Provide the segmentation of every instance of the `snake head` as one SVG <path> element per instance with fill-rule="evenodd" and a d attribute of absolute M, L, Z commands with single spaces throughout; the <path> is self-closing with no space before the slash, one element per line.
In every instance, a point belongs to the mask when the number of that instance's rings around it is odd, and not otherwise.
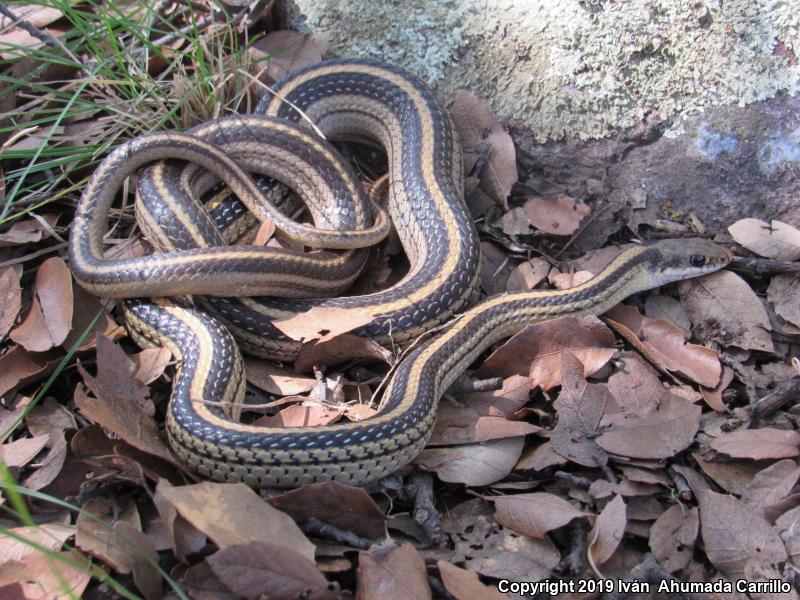
<path fill-rule="evenodd" d="M 649 248 L 652 252 L 654 275 L 660 285 L 672 282 L 695 277 L 721 269 L 729 263 L 732 257 L 731 253 L 725 248 L 706 239 L 695 238 L 663 240 L 652 244 Z"/>

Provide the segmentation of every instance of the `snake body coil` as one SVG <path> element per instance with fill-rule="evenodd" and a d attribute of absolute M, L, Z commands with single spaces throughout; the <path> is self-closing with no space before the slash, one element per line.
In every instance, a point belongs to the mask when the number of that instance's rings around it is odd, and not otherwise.
<path fill-rule="evenodd" d="M 102 257 L 101 237 L 110 203 L 127 174 L 154 159 L 187 158 L 223 180 L 259 216 L 284 222 L 236 161 L 245 161 L 245 170 L 263 170 L 253 143 L 237 150 L 239 127 L 268 128 L 270 119 L 298 140 L 316 137 L 285 120 L 299 120 L 298 108 L 330 138 L 368 139 L 385 147 L 389 158 L 389 212 L 411 262 L 409 273 L 395 286 L 377 294 L 322 301 L 208 298 L 200 301 L 225 322 L 225 326 L 205 312 L 166 301 L 127 300 L 124 314 L 131 334 L 142 346 L 163 345 L 171 349 L 179 364 L 167 418 L 167 432 L 172 449 L 193 471 L 220 481 L 243 481 L 255 487 L 289 487 L 326 479 L 358 484 L 378 479 L 411 461 L 423 449 L 432 429 L 439 398 L 458 375 L 490 345 L 527 324 L 564 315 L 599 314 L 632 293 L 721 268 L 731 258 L 725 249 L 703 240 L 668 241 L 625 251 L 594 279 L 574 289 L 511 295 L 490 299 L 462 314 L 438 337 L 423 344 L 400 363 L 386 389 L 381 413 L 365 421 L 316 427 L 276 428 L 245 425 L 218 407 L 222 403 L 240 408 L 244 391 L 242 359 L 232 332 L 248 350 L 270 355 L 293 356 L 297 345 L 275 335 L 270 319 L 319 304 L 370 311 L 375 317 L 359 334 L 406 341 L 464 308 L 474 290 L 479 258 L 476 235 L 461 197 L 461 155 L 448 117 L 428 89 L 399 69 L 368 62 L 332 61 L 290 75 L 258 107 L 266 116 L 241 117 L 200 126 L 189 135 L 165 134 L 138 139 L 109 156 L 99 167 L 81 200 L 72 233 L 70 253 L 76 278 L 95 293 L 117 296 L 153 296 L 177 294 L 243 295 L 265 293 L 271 285 L 287 295 L 297 290 L 305 296 L 354 276 L 359 269 L 358 251 L 271 254 L 264 249 L 212 247 L 213 234 L 197 224 L 207 218 L 190 201 L 196 174 L 168 175 L 169 166 L 156 166 L 149 185 L 169 198 L 172 228 L 180 234 L 161 240 L 164 253 L 113 265 L 118 273 Z M 338 217 L 325 222 L 322 207 L 310 209 L 321 229 L 300 226 L 299 237 L 311 242 L 334 235 L 330 228 L 347 229 L 345 248 L 359 248 L 363 231 L 381 230 L 380 218 L 372 228 L 364 214 L 369 206 L 357 198 L 353 209 L 343 203 Z M 304 186 L 312 196 L 315 189 L 352 188 L 344 167 L 328 167 L 340 175 L 323 181 L 304 167 L 293 169 L 289 184 Z M 291 167 L 298 151 L 288 152 L 276 138 L 273 149 Z M 280 178 L 282 168 L 266 169 L 266 174 Z M 217 277 L 220 281 L 202 285 L 206 277 Z M 166 273 L 166 283 L 150 280 Z M 155 209 L 143 209 L 155 222 Z M 296 226 L 285 223 L 290 238 Z M 305 156 L 307 165 L 319 161 Z M 152 237 L 160 237 L 154 224 Z"/>

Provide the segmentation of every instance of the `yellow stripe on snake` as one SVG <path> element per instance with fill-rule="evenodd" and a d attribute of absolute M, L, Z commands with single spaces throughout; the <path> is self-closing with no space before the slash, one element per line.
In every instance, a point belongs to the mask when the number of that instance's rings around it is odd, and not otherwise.
<path fill-rule="evenodd" d="M 439 398 L 460 373 L 492 344 L 528 324 L 565 315 L 599 314 L 633 293 L 722 268 L 731 258 L 726 250 L 705 240 L 666 241 L 625 251 L 594 279 L 574 289 L 508 295 L 489 299 L 466 311 L 477 281 L 479 251 L 477 235 L 463 201 L 460 149 L 450 119 L 428 88 L 401 69 L 366 61 L 328 61 L 289 75 L 258 104 L 257 115 L 225 118 L 201 125 L 183 134 L 154 134 L 127 142 L 108 155 L 91 178 L 78 205 L 70 240 L 71 266 L 78 282 L 97 295 L 124 298 L 192 295 L 200 309 L 167 300 L 126 300 L 125 319 L 132 336 L 142 346 L 166 346 L 179 362 L 167 417 L 167 435 L 175 454 L 198 474 L 221 481 L 242 481 L 254 487 L 289 487 L 328 479 L 358 485 L 381 478 L 411 461 L 422 450 L 432 430 Z M 249 353 L 287 359 L 297 355 L 298 343 L 280 336 L 271 321 L 314 306 L 336 306 L 343 310 L 368 310 L 376 319 L 354 332 L 387 343 L 406 344 L 423 332 L 460 314 L 440 335 L 418 346 L 397 366 L 385 390 L 382 412 L 365 421 L 315 427 L 279 428 L 245 425 L 225 416 L 215 403 L 243 403 L 244 377 L 240 346 Z M 329 140 L 354 139 L 380 144 L 389 158 L 388 213 L 409 258 L 410 272 L 394 286 L 376 294 L 316 300 L 342 291 L 362 272 L 366 247 L 381 239 L 389 229 L 386 215 L 364 197 L 350 169 L 333 148 L 300 124 L 309 119 Z M 306 253 L 249 246 L 227 246 L 208 209 L 196 200 L 219 179 L 260 219 L 273 221 L 283 236 L 322 250 Z M 104 260 L 102 245 L 111 204 L 127 177 L 149 163 L 171 159 L 188 160 L 188 168 L 162 162 L 149 167 L 139 184 L 136 218 L 159 254 L 124 260 Z M 307 205 L 316 226 L 299 224 L 286 217 L 250 177 L 251 172 L 273 177 L 293 188 Z"/>

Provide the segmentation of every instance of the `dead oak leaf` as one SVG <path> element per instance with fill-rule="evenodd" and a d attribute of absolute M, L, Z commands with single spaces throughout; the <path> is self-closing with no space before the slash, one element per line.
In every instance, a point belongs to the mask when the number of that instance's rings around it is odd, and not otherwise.
<path fill-rule="evenodd" d="M 690 509 L 680 504 L 675 504 L 662 513 L 651 526 L 649 536 L 649 547 L 660 564 L 668 571 L 673 573 L 687 566 L 691 560 L 694 551 L 695 543 L 699 530 L 699 512 L 696 507 Z"/>
<path fill-rule="evenodd" d="M 528 377 L 517 375 L 513 375 L 504 379 L 500 390 L 466 393 L 458 396 L 462 402 L 480 415 L 505 417 L 510 418 L 529 402 L 530 398 L 531 383 Z"/>
<path fill-rule="evenodd" d="M 309 560 L 313 560 L 315 547 L 300 530 L 291 517 L 264 502 L 252 489 L 241 483 L 229 484 L 209 482 L 184 486 L 173 486 L 161 479 L 157 487 L 157 494 L 174 507 L 181 516 L 211 539 L 221 549 L 234 545 L 269 539 L 301 555 Z"/>
<path fill-rule="evenodd" d="M 314 517 L 325 523 L 370 539 L 375 539 L 385 535 L 386 525 L 386 515 L 363 489 L 334 482 L 325 482 L 307 485 L 271 498 L 269 502 L 273 507 L 286 513 L 298 521 L 302 522 Z"/>
<path fill-rule="evenodd" d="M 496 510 L 495 517 L 498 523 L 519 533 L 535 538 L 543 538 L 547 532 L 564 526 L 574 519 L 590 517 L 590 514 L 579 510 L 562 498 L 553 494 L 539 492 L 492 497 L 488 499 L 494 502 Z"/>
<path fill-rule="evenodd" d="M 11 331 L 10 338 L 31 352 L 42 352 L 58 346 L 63 343 L 71 329 L 73 310 L 73 299 L 71 274 L 63 260 L 57 257 L 52 257 L 41 264 L 37 271 L 35 283 L 36 295 L 32 302 L 28 314 L 21 324 Z"/>
<path fill-rule="evenodd" d="M 546 278 L 550 270 L 550 264 L 542 258 L 533 258 L 518 265 L 513 269 L 509 276 L 506 286 L 506 290 L 510 293 L 531 291 L 542 281 Z"/>
<path fill-rule="evenodd" d="M 465 171 L 470 172 L 477 161 L 482 158 L 485 162 L 480 173 L 480 188 L 499 206 L 508 211 L 507 199 L 512 187 L 517 181 L 516 155 L 512 139 L 493 115 L 488 105 L 472 93 L 465 90 L 457 90 L 453 100 L 448 109 L 460 139 L 464 153 Z"/>
<path fill-rule="evenodd" d="M 786 498 L 792 491 L 800 476 L 800 468 L 792 459 L 783 459 L 758 472 L 749 483 L 741 495 L 741 502 L 764 510 L 776 505 Z"/>
<path fill-rule="evenodd" d="M 538 196 L 529 198 L 524 204 L 523 209 L 529 220 L 537 229 L 553 235 L 570 235 L 577 231 L 583 218 L 589 215 L 591 211 L 589 206 L 578 202 L 572 197 L 565 195 L 561 195 L 553 197 L 544 197 Z"/>
<path fill-rule="evenodd" d="M 428 471 L 434 471 L 442 481 L 465 484 L 472 486 L 485 486 L 504 479 L 513 469 L 521 453 L 524 443 L 524 436 L 493 440 L 478 444 L 426 449 L 413 462 Z"/>
<path fill-rule="evenodd" d="M 622 497 L 618 495 L 608 503 L 597 517 L 596 521 L 589 535 L 589 555 L 594 564 L 602 564 L 609 560 L 617 549 L 623 537 L 627 520 L 626 506 Z"/>
<path fill-rule="evenodd" d="M 442 581 L 447 591 L 457 600 L 473 600 L 479 598 L 487 600 L 507 600 L 507 596 L 499 591 L 494 587 L 483 584 L 476 573 L 458 567 L 444 560 L 438 560 L 437 565 Z"/>
<path fill-rule="evenodd" d="M 397 547 L 379 547 L 369 551 L 359 553 L 359 564 L 357 572 L 357 600 L 364 600 L 381 597 L 392 598 L 412 598 L 424 600 L 432 597 L 424 560 L 413 545 L 405 543 Z"/>
<path fill-rule="evenodd" d="M 531 377 L 531 387 L 538 386 L 545 392 L 561 384 L 562 377 L 560 365 L 562 355 L 568 351 L 578 358 L 583 366 L 583 375 L 588 376 L 594 373 L 607 363 L 615 351 L 613 333 L 596 317 L 581 318 L 569 316 L 528 326 L 497 348 L 477 370 L 476 377 L 483 378 L 522 375 Z"/>
<path fill-rule="evenodd" d="M 281 30 L 271 32 L 250 46 L 249 53 L 252 57 L 266 73 L 267 82 L 273 82 L 277 81 L 289 73 L 320 62 L 327 49 L 330 34 L 321 31 L 310 34 L 305 34 L 291 30 Z"/>
<path fill-rule="evenodd" d="M 695 327 L 707 331 L 709 336 L 716 339 L 725 345 L 733 345 L 746 349 L 774 352 L 774 347 L 770 333 L 772 329 L 767 312 L 761 300 L 743 279 L 731 271 L 724 270 L 682 282 L 678 286 L 681 299 L 688 311 Z"/>
<path fill-rule="evenodd" d="M 578 464 L 589 467 L 596 467 L 606 464 L 608 457 L 593 439 L 597 433 L 601 419 L 608 409 L 616 413 L 616 406 L 610 393 L 606 387 L 600 384 L 589 384 L 584 380 L 582 363 L 570 352 L 564 352 L 561 356 L 560 365 L 563 381 L 562 390 L 554 404 L 558 414 L 558 421 L 551 435 L 551 442 L 553 450 L 560 455 Z"/>
<path fill-rule="evenodd" d="M 764 518 L 759 515 L 757 509 L 748 506 L 731 495 L 705 490 L 696 494 L 700 511 L 701 530 L 706 554 L 713 565 L 724 575 L 731 578 L 739 578 L 743 576 L 747 565 L 752 561 L 760 565 L 769 565 L 779 563 L 787 559 L 786 551 L 778 533 Z"/>
<path fill-rule="evenodd" d="M 717 352 L 709 348 L 695 344 L 687 343 L 680 329 L 664 320 L 643 317 L 635 307 L 620 304 L 605 313 L 606 321 L 658 366 L 667 371 L 681 374 L 706 387 L 714 387 L 720 382 L 721 366 Z"/>
<path fill-rule="evenodd" d="M 19 273 L 17 269 L 12 266 L 0 270 L 0 341 L 4 338 L 13 325 L 21 308 L 21 288 L 19 282 Z"/>
<path fill-rule="evenodd" d="M 699 427 L 701 408 L 671 394 L 665 393 L 661 396 L 658 408 L 654 411 L 644 415 L 630 414 L 616 423 L 613 430 L 606 432 L 596 439 L 597 444 L 607 452 L 627 457 L 645 459 L 659 459 L 672 457 L 686 448 L 693 442 Z"/>
<path fill-rule="evenodd" d="M 757 429 L 745 429 L 721 434 L 709 444 L 712 449 L 734 458 L 745 458 L 753 460 L 791 458 L 800 455 L 800 434 L 796 431 L 771 428 L 766 427 Z"/>
<path fill-rule="evenodd" d="M 393 354 L 372 339 L 359 336 L 349 333 L 341 333 L 335 336 L 303 343 L 300 353 L 295 362 L 295 369 L 298 373 L 309 372 L 314 367 L 322 367 L 359 358 L 369 358 L 384 362 L 390 365 L 394 362 Z"/>
<path fill-rule="evenodd" d="M 252 541 L 247 543 L 228 546 L 208 557 L 206 561 L 214 575 L 230 590 L 240 598 L 247 600 L 259 600 L 265 598 L 304 598 L 311 600 L 336 599 L 335 587 L 331 586 L 312 561 L 284 545 L 268 543 L 261 541 Z"/>
<path fill-rule="evenodd" d="M 756 218 L 745 218 L 735 222 L 728 229 L 734 240 L 755 254 L 768 258 L 787 261 L 795 261 L 800 260 L 800 230 L 784 222 L 772 220 L 771 224 Z"/>
<path fill-rule="evenodd" d="M 75 390 L 75 402 L 82 414 L 91 421 L 114 433 L 130 445 L 148 454 L 159 457 L 173 464 L 177 464 L 162 439 L 158 428 L 153 418 L 154 408 L 146 385 L 135 377 L 136 368 L 121 348 L 103 336 L 97 335 L 97 378 L 93 377 L 79 365 L 86 388 L 79 384 Z"/>
<path fill-rule="evenodd" d="M 480 442 L 497 439 L 521 436 L 539 433 L 542 429 L 530 423 L 522 421 L 514 421 L 498 416 L 489 416 L 481 415 L 470 407 L 458 407 L 446 404 L 441 404 L 439 409 L 432 435 L 428 442 L 430 446 L 461 444 Z"/>
<path fill-rule="evenodd" d="M 800 278 L 795 275 L 783 274 L 778 274 L 772 278 L 767 289 L 767 298 L 773 305 L 776 314 L 793 325 L 800 327 L 800 303 L 797 302 L 797 298 L 800 297 Z"/>
<path fill-rule="evenodd" d="M 245 369 L 247 382 L 270 394 L 281 396 L 290 396 L 299 395 L 309 392 L 315 388 L 317 383 L 314 377 L 296 375 L 268 361 L 253 358 L 248 356 L 245 360 Z"/>
<path fill-rule="evenodd" d="M 376 316 L 365 310 L 354 310 L 337 307 L 324 307 L 316 306 L 305 312 L 298 313 L 292 317 L 274 321 L 275 327 L 292 340 L 302 341 L 318 340 L 323 341 L 329 340 L 341 334 L 346 333 L 372 322 Z"/>

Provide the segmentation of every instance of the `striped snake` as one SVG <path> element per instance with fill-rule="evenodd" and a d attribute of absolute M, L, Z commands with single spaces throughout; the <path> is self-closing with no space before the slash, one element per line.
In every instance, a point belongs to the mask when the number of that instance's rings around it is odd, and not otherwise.
<path fill-rule="evenodd" d="M 130 141 L 114 150 L 95 171 L 78 205 L 70 240 L 71 266 L 78 282 L 97 295 L 125 298 L 191 295 L 204 310 L 168 299 L 124 301 L 125 320 L 133 338 L 143 347 L 166 346 L 179 362 L 167 416 L 168 439 L 176 455 L 198 474 L 221 481 L 242 481 L 254 487 L 290 487 L 327 479 L 360 485 L 393 472 L 417 456 L 431 434 L 439 398 L 453 381 L 490 345 L 528 324 L 565 315 L 600 314 L 632 293 L 720 269 L 731 259 L 728 251 L 706 240 L 666 241 L 626 250 L 591 281 L 570 290 L 522 293 L 491 298 L 459 315 L 440 335 L 418 346 L 397 366 L 384 392 L 383 411 L 368 420 L 317 427 L 275 428 L 237 423 L 244 396 L 244 372 L 239 346 L 263 356 L 296 356 L 298 344 L 277 334 L 271 320 L 320 305 L 370 312 L 375 318 L 355 333 L 404 343 L 465 309 L 475 289 L 479 256 L 476 234 L 463 202 L 460 150 L 447 114 L 425 86 L 399 69 L 365 61 L 330 61 L 291 74 L 258 104 L 257 115 L 222 119 L 201 125 L 185 134 L 155 134 Z M 347 286 L 364 266 L 363 246 L 386 235 L 385 216 L 363 196 L 342 158 L 316 135 L 296 124 L 303 114 L 329 138 L 367 140 L 382 145 L 389 157 L 388 212 L 411 263 L 405 278 L 381 293 L 326 300 L 292 300 L 290 296 L 318 297 Z M 196 200 L 217 179 L 222 180 L 259 219 L 272 221 L 285 237 L 322 250 L 309 253 L 248 246 L 227 246 L 206 206 Z M 163 162 L 151 166 L 139 183 L 138 220 L 159 254 L 137 258 L 104 259 L 101 246 L 111 204 L 126 178 L 149 162 L 180 158 L 196 165 L 182 168 Z M 270 175 L 295 189 L 308 206 L 315 226 L 298 224 L 283 215 L 246 172 Z M 222 404 L 237 407 L 227 413 L 217 407 Z M 266 293 L 280 298 L 247 297 Z"/>

